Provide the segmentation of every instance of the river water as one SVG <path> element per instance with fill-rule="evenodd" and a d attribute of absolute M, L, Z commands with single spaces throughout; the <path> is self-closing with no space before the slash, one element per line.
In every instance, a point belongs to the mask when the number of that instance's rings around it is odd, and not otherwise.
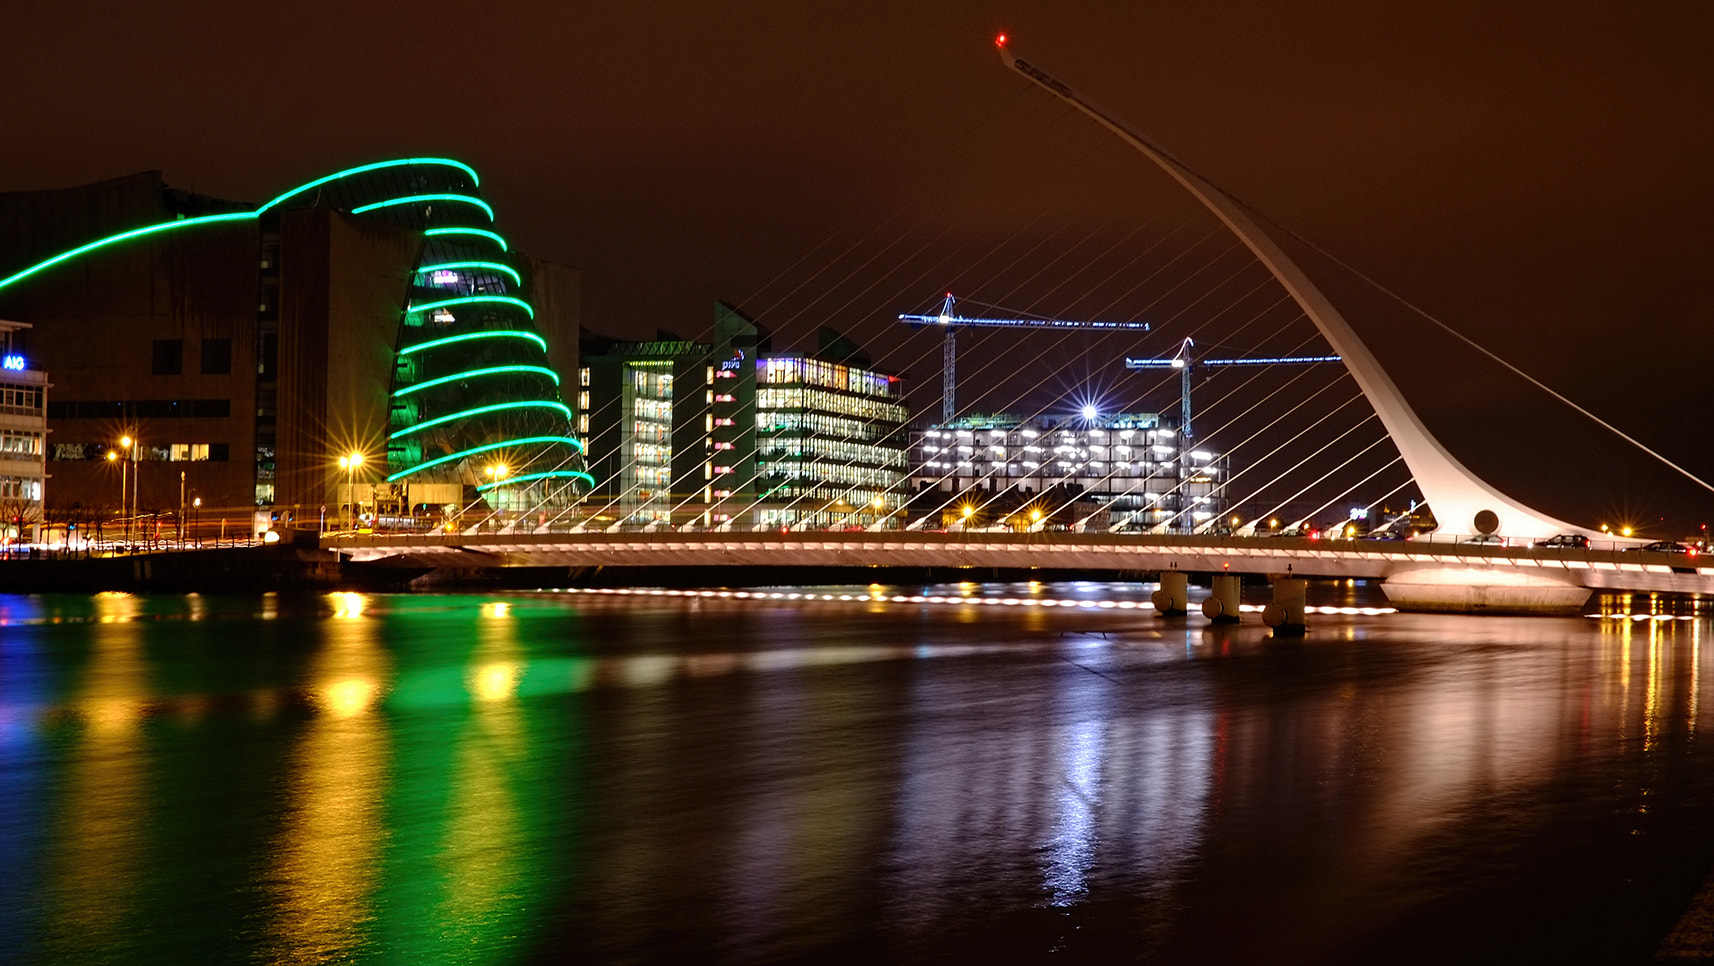
<path fill-rule="evenodd" d="M 1155 617 L 1139 584 L 1070 583 L 774 590 L 745 593 L 547 591 L 488 595 L 0 596 L 0 961 L 11 963 L 1057 962 L 1278 963 L 1647 961 L 1714 860 L 1713 612 L 1706 601 L 1606 596 L 1577 619 L 1390 614 L 1372 586 L 1314 584 L 1309 634 L 1277 641 L 1253 612 L 1235 627 Z"/>

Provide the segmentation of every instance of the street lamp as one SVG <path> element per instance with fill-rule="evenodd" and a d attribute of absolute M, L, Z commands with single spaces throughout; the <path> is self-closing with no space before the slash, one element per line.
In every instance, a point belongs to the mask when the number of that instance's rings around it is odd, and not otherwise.
<path fill-rule="evenodd" d="M 192 503 L 193 512 L 192 529 L 195 547 L 200 548 L 200 532 L 199 528 L 200 518 L 200 509 L 202 502 L 201 497 L 194 497 Z"/>
<path fill-rule="evenodd" d="M 135 442 L 129 435 L 121 436 L 120 445 L 126 452 L 122 458 L 121 513 L 124 518 L 124 533 L 127 546 L 130 542 L 131 516 L 135 511 L 136 503 L 136 490 L 134 480 L 132 484 L 130 507 L 128 511 L 126 504 L 126 481 L 130 463 L 135 462 L 136 450 L 141 447 L 133 446 Z"/>
<path fill-rule="evenodd" d="M 509 473 L 509 468 L 504 464 L 497 464 L 486 467 L 486 474 L 495 485 L 502 482 Z M 501 495 L 496 488 L 492 503 L 497 524 L 503 524 L 504 520 L 501 514 Z"/>
<path fill-rule="evenodd" d="M 119 461 L 119 457 L 117 451 L 113 450 L 109 450 L 106 455 L 106 459 L 110 463 L 118 462 L 121 467 L 121 485 L 120 489 L 121 503 L 121 516 L 124 517 L 124 507 L 127 488 L 127 475 L 126 464 Z"/>
<path fill-rule="evenodd" d="M 339 458 L 339 464 L 341 468 L 346 470 L 348 486 L 348 514 L 349 528 L 354 531 L 357 529 L 357 507 L 355 497 L 355 473 L 364 461 L 364 455 L 358 451 Z"/>

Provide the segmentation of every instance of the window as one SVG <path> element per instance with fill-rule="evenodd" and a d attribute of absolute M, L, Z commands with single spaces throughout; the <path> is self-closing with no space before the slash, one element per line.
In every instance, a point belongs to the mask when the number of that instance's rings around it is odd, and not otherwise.
<path fill-rule="evenodd" d="M 258 375 L 264 378 L 271 378 L 276 375 L 278 356 L 278 333 L 262 333 L 259 342 L 259 357 L 257 361 L 257 369 Z"/>
<path fill-rule="evenodd" d="M 205 461 L 209 459 L 209 444 L 196 444 L 172 443 L 169 448 L 168 461 Z"/>
<path fill-rule="evenodd" d="M 228 337 L 217 339 L 202 339 L 200 345 L 200 373 L 205 374 L 229 374 L 231 370 L 231 341 Z"/>
<path fill-rule="evenodd" d="M 180 375 L 183 370 L 183 339 L 158 339 L 153 341 L 152 356 L 152 373 L 156 375 Z"/>

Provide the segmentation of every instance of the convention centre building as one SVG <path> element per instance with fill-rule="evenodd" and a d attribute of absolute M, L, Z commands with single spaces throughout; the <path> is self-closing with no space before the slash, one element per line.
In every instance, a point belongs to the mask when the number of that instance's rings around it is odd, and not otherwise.
<path fill-rule="evenodd" d="M 46 375 L 45 510 L 49 519 L 172 512 L 199 500 L 202 513 L 304 528 L 372 524 L 437 526 L 478 512 L 546 519 L 581 500 L 592 484 L 560 374 L 577 372 L 579 274 L 514 252 L 498 230 L 474 169 L 451 158 L 407 158 L 353 167 L 311 180 L 260 204 L 224 201 L 169 187 L 156 171 L 74 188 L 0 194 L 0 318 L 14 323 L 9 351 L 24 369 Z"/>

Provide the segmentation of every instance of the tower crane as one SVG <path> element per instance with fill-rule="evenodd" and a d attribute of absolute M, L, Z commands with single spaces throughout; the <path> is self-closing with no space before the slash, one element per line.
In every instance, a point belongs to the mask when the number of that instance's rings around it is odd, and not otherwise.
<path fill-rule="evenodd" d="M 1192 477 L 1191 457 L 1193 435 L 1192 422 L 1192 372 L 1198 366 L 1291 365 L 1308 365 L 1343 362 L 1339 355 L 1321 356 L 1266 357 L 1232 359 L 1195 359 L 1193 355 L 1194 342 L 1190 337 L 1182 341 L 1178 355 L 1168 359 L 1125 358 L 1125 367 L 1130 370 L 1169 368 L 1178 369 L 1181 375 L 1180 447 L 1179 466 L 1183 479 Z"/>
<path fill-rule="evenodd" d="M 1192 372 L 1198 366 L 1283 365 L 1338 363 L 1343 361 L 1339 355 L 1322 356 L 1267 357 L 1232 359 L 1194 359 L 1192 351 L 1195 345 L 1191 337 L 1182 341 L 1178 355 L 1168 359 L 1125 358 L 1125 368 L 1132 370 L 1171 368 L 1181 370 L 1181 398 L 1180 437 L 1187 445 L 1193 436 L 1192 425 Z"/>
<path fill-rule="evenodd" d="M 1149 324 L 1145 322 L 1115 322 L 1051 319 L 1025 316 L 1017 312 L 1010 318 L 965 317 L 957 314 L 957 300 L 950 291 L 945 297 L 940 312 L 934 315 L 899 314 L 898 321 L 917 327 L 928 325 L 941 326 L 944 331 L 943 356 L 943 422 L 949 422 L 956 417 L 956 332 L 958 328 L 972 326 L 1036 329 L 1119 330 L 1149 331 Z M 1010 311 L 998 306 L 973 303 L 983 308 L 1002 311 Z"/>

